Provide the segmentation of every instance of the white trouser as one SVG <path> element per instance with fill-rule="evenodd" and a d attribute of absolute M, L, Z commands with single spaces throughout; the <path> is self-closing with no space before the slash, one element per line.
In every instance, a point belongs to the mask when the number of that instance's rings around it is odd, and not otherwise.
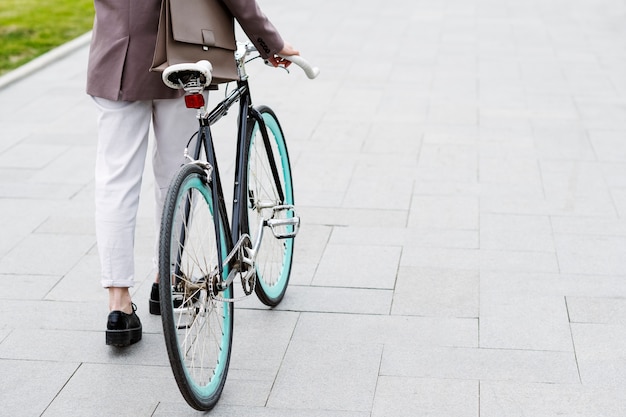
<path fill-rule="evenodd" d="M 133 102 L 115 101 L 94 97 L 98 113 L 98 141 L 95 171 L 95 211 L 96 233 L 101 264 L 101 281 L 103 287 L 132 287 L 134 283 L 134 244 L 135 228 L 142 178 L 148 146 L 149 129 L 152 121 L 156 140 L 153 149 L 153 167 L 155 180 L 156 222 L 160 221 L 164 198 L 171 179 L 184 161 L 183 152 L 185 145 L 197 127 L 194 111 L 186 108 L 182 99 L 137 101 Z"/>

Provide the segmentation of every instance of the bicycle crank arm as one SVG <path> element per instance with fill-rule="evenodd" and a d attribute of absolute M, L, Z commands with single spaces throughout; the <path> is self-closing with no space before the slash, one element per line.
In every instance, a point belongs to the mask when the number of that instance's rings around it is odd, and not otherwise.
<path fill-rule="evenodd" d="M 234 266 L 230 271 L 227 279 L 219 283 L 218 286 L 219 292 L 231 285 L 235 278 L 242 270 L 241 263 L 245 264 L 249 270 L 253 267 L 254 257 L 249 255 L 252 250 L 250 247 L 252 243 L 248 234 L 244 234 L 240 238 L 226 258 L 223 260 L 223 264 L 228 265 L 234 258 L 236 261 Z M 248 256 L 243 252 L 248 251 Z"/>

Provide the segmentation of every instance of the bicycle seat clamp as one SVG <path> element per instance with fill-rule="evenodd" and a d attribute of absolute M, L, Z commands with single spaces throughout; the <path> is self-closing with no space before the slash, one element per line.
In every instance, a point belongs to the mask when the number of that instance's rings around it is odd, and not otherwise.
<path fill-rule="evenodd" d="M 202 60 L 195 63 L 182 63 L 169 66 L 162 72 L 162 81 L 169 87 L 175 89 L 183 89 L 188 92 L 200 92 L 206 87 L 210 85 L 212 78 L 212 66 L 210 61 Z"/>

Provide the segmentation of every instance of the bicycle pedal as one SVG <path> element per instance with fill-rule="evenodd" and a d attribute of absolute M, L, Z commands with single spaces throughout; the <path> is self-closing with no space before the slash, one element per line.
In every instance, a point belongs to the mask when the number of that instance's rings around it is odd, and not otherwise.
<path fill-rule="evenodd" d="M 294 238 L 298 233 L 300 225 L 300 218 L 296 213 L 294 206 L 288 205 L 274 207 L 274 216 L 265 222 L 270 228 L 275 237 L 279 239 L 283 239 Z M 278 213 L 282 213 L 280 218 L 274 218 Z"/>

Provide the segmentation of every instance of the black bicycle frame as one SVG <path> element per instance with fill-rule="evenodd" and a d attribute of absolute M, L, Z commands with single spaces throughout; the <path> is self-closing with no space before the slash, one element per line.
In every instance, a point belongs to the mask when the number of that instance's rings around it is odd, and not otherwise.
<path fill-rule="evenodd" d="M 248 135 L 248 128 L 251 119 L 259 123 L 273 177 L 277 187 L 280 199 L 284 202 L 284 192 L 281 185 L 278 172 L 271 149 L 269 136 L 261 113 L 252 107 L 250 91 L 247 80 L 237 82 L 237 89 L 216 106 L 207 116 L 199 119 L 198 139 L 192 156 L 193 160 L 198 160 L 204 148 L 204 154 L 208 163 L 212 168 L 210 181 L 214 184 L 211 188 L 213 201 L 219 206 L 215 208 L 219 213 L 219 221 L 214 222 L 215 231 L 218 248 L 222 246 L 223 235 L 226 239 L 226 247 L 229 254 L 241 235 L 248 232 L 248 215 L 246 207 L 241 206 L 247 203 L 247 177 L 248 153 L 250 145 Z M 233 104 L 239 100 L 237 149 L 232 212 L 232 221 L 229 234 L 227 229 L 222 232 L 220 223 L 228 228 L 229 222 L 211 130 L 211 126 L 227 113 Z M 220 277 L 224 267 L 221 257 L 217 257 Z M 238 260 L 233 258 L 232 263 Z"/>

